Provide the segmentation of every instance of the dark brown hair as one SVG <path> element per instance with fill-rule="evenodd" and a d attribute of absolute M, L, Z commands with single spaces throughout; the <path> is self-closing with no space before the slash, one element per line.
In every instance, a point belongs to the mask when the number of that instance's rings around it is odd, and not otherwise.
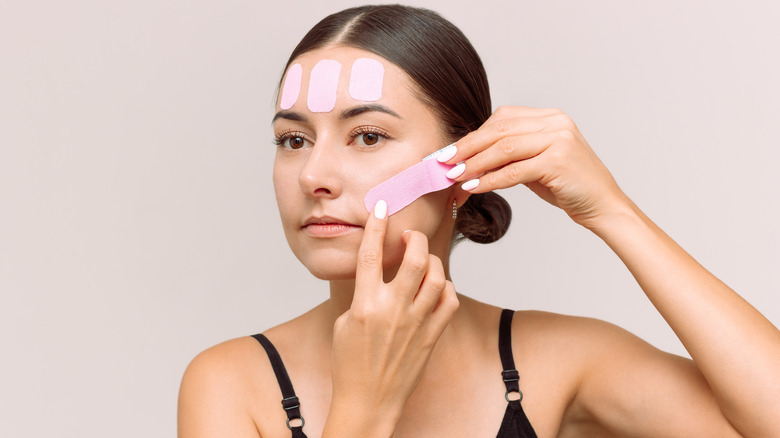
<path fill-rule="evenodd" d="M 453 141 L 480 127 L 491 114 L 492 110 L 487 76 L 480 58 L 466 37 L 458 28 L 435 12 L 425 9 L 399 5 L 377 5 L 351 8 L 328 16 L 315 25 L 303 38 L 291 54 L 285 69 L 302 54 L 331 45 L 344 45 L 372 52 L 388 60 L 406 72 L 418 88 L 418 97 L 434 111 L 440 120 L 443 132 Z M 466 238 L 479 243 L 494 242 L 504 235 L 511 220 L 511 208 L 500 195 L 490 192 L 470 196 L 458 212 L 453 239 L 456 242 Z"/>

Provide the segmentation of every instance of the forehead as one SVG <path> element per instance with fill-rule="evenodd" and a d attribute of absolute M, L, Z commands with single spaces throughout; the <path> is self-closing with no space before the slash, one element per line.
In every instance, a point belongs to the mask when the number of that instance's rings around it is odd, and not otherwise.
<path fill-rule="evenodd" d="M 414 86 L 407 74 L 397 66 L 379 55 L 358 48 L 342 46 L 330 46 L 305 53 L 293 60 L 285 73 L 277 102 L 277 108 L 286 109 L 293 107 L 298 110 L 316 112 L 329 112 L 328 107 L 345 105 L 349 101 L 374 101 L 389 104 L 407 104 L 409 99 L 414 99 Z"/>

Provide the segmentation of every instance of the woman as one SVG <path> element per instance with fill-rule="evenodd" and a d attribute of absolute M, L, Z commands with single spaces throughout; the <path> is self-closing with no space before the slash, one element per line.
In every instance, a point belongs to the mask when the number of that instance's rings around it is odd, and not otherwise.
<path fill-rule="evenodd" d="M 382 437 L 681 436 L 780 436 L 780 332 L 757 311 L 699 265 L 646 217 L 623 193 L 567 115 L 558 110 L 506 106 L 492 113 L 486 76 L 478 55 L 459 30 L 433 12 L 401 6 L 371 6 L 349 9 L 326 18 L 309 31 L 290 56 L 280 88 L 273 125 L 278 146 L 273 178 L 282 222 L 289 245 L 307 270 L 330 283 L 330 298 L 311 311 L 258 335 L 231 340 L 206 350 L 192 361 L 182 380 L 179 411 L 179 437 Z M 693 361 L 660 352 L 622 329 L 596 320 L 536 312 L 502 310 L 456 293 L 449 274 L 449 251 L 460 237 L 486 243 L 500 239 L 509 223 L 509 206 L 491 190 L 524 184 L 605 241 L 623 261 L 692 356 Z M 423 195 L 398 211 L 384 199 L 366 206 L 366 195 L 374 188 L 452 142 L 456 143 L 435 158 L 452 168 L 446 175 L 457 184 Z"/>

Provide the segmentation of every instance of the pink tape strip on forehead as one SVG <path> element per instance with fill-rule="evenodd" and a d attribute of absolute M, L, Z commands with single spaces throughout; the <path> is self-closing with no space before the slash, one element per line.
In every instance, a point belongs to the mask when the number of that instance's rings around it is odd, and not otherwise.
<path fill-rule="evenodd" d="M 378 200 L 384 200 L 388 207 L 388 216 L 396 213 L 423 195 L 450 187 L 456 182 L 446 177 L 447 171 L 456 166 L 438 162 L 433 158 L 447 148 L 444 148 L 425 158 L 422 162 L 410 167 L 369 190 L 364 200 L 365 208 L 370 212 Z"/>
<path fill-rule="evenodd" d="M 293 64 L 288 70 L 282 90 L 282 93 L 280 103 L 280 107 L 285 110 L 291 108 L 297 101 L 299 96 L 302 76 L 302 68 L 300 64 Z"/>
<path fill-rule="evenodd" d="M 354 100 L 369 101 L 377 101 L 382 97 L 382 93 L 384 69 L 382 63 L 376 60 L 368 58 L 358 58 L 353 63 L 350 77 L 349 90 L 350 95 Z"/>
<path fill-rule="evenodd" d="M 313 112 L 331 112 L 335 106 L 337 97 L 337 91 L 341 67 L 340 63 L 334 60 L 323 59 L 318 62 L 311 71 L 310 76 L 307 101 L 308 101 L 308 108 Z"/>

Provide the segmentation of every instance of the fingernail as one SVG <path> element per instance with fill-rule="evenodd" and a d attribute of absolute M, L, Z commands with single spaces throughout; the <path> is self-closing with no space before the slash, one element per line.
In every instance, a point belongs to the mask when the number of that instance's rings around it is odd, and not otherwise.
<path fill-rule="evenodd" d="M 457 148 L 452 144 L 444 149 L 441 153 L 436 159 L 440 162 L 445 162 L 449 160 L 455 156 L 457 152 Z"/>
<path fill-rule="evenodd" d="M 470 191 L 476 188 L 479 184 L 479 179 L 471 179 L 463 184 L 462 187 L 463 190 Z"/>
<path fill-rule="evenodd" d="M 376 204 L 374 208 L 374 214 L 376 218 L 383 219 L 386 217 L 387 211 L 387 205 L 385 201 L 383 200 L 379 200 Z"/>
<path fill-rule="evenodd" d="M 465 172 L 465 165 L 464 163 L 460 163 L 451 169 L 446 173 L 446 177 L 450 179 L 454 179 L 460 176 L 461 175 Z"/>

